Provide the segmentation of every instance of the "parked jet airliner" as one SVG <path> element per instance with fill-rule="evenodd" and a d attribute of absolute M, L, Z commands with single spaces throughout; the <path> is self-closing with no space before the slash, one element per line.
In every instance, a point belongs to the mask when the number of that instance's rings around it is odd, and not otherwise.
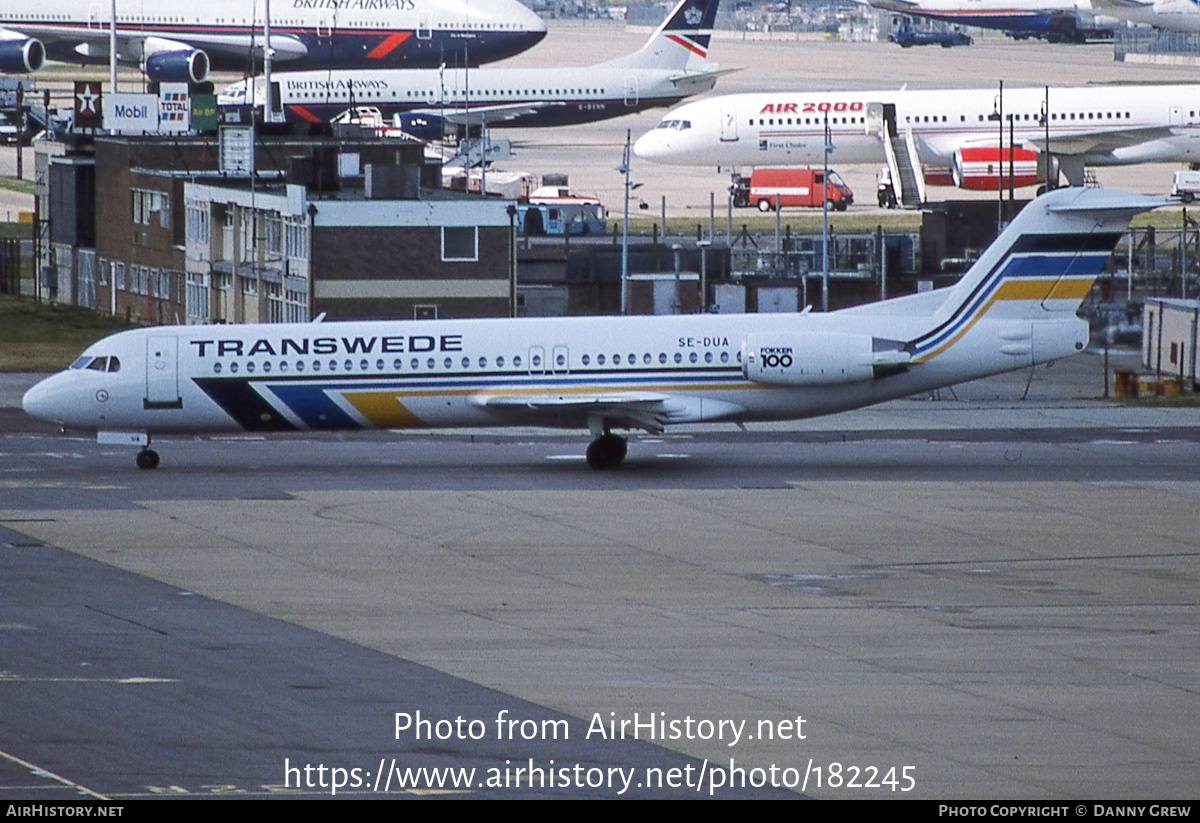
<path fill-rule="evenodd" d="M 1116 17 L 1136 23 L 1146 24 L 1169 31 L 1193 32 L 1200 31 L 1200 9 L 1195 0 L 1091 0 L 1092 6 Z"/>
<path fill-rule="evenodd" d="M 558 126 L 598 121 L 649 108 L 671 106 L 690 96 L 713 88 L 721 71 L 705 60 L 719 0 L 681 0 L 640 51 L 588 67 L 455 69 L 281 72 L 271 78 L 288 121 L 318 123 L 330 120 L 353 106 L 377 109 L 405 132 L 427 139 L 441 137 L 444 123 L 461 123 L 470 115 L 477 124 L 483 112 L 489 126 Z M 218 105 L 245 104 L 251 79 L 228 86 L 219 96 Z M 255 104 L 262 105 L 263 87 L 257 83 Z"/>
<path fill-rule="evenodd" d="M 586 453 L 592 468 L 615 468 L 626 456 L 626 442 L 614 429 L 661 431 L 669 424 L 708 421 L 742 422 L 805 418 L 861 407 L 1075 354 L 1089 342 L 1089 328 L 1075 313 L 1134 214 L 1164 204 L 1161 200 L 1100 189 L 1059 189 L 1028 204 L 954 287 L 827 313 L 403 321 L 155 327 L 122 332 L 91 345 L 71 367 L 34 385 L 22 399 L 26 413 L 67 427 L 98 431 L 101 442 L 139 444 L 138 466 L 152 469 L 159 461 L 148 440 L 159 433 L 532 425 L 587 429 L 595 436 Z"/>
<path fill-rule="evenodd" d="M 942 182 L 949 172 L 958 186 L 995 190 L 999 149 L 997 88 L 984 89 L 761 93 L 719 96 L 685 104 L 667 113 L 657 128 L 640 137 L 634 148 L 638 157 L 674 165 L 743 166 L 809 165 L 823 163 L 826 114 L 834 147 L 829 156 L 834 163 L 880 163 L 885 157 L 884 135 L 917 156 L 931 182 Z M 1007 180 L 1008 123 L 1011 119 L 1016 153 L 1034 161 L 1048 149 L 1072 186 L 1083 184 L 1085 166 L 1125 165 L 1150 162 L 1200 162 L 1200 85 L 1159 85 L 1061 88 L 1049 88 L 1049 123 L 1041 119 L 1048 93 L 1042 88 L 1004 88 L 1004 175 Z M 1038 178 L 1035 172 L 1024 182 L 1033 183 Z"/>
<path fill-rule="evenodd" d="M 879 9 L 954 24 L 1001 30 L 1015 38 L 1039 37 L 1054 42 L 1084 43 L 1091 37 L 1111 37 L 1119 22 L 1112 17 L 1093 15 L 1091 0 L 856 0 Z"/>
<path fill-rule="evenodd" d="M 516 55 L 541 41 L 547 30 L 542 20 L 516 0 L 294 0 L 277 1 L 271 15 L 273 61 L 299 68 L 425 67 L 443 65 L 476 65 Z M 263 46 L 263 6 L 247 0 L 158 0 L 136 3 L 118 0 L 116 12 L 119 62 L 139 66 L 151 79 L 170 82 L 202 82 L 211 68 L 243 72 L 249 65 L 251 50 L 260 59 Z M 108 64 L 109 58 L 110 3 L 75 0 L 4 0 L 0 7 L 0 73 L 26 73 L 39 71 L 47 59 L 74 64 Z"/>

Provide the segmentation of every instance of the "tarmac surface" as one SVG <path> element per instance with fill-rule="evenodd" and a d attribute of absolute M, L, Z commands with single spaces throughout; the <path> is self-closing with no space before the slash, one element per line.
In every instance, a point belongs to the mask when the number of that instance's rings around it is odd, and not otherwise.
<path fill-rule="evenodd" d="M 745 767 L 749 797 L 774 784 L 811 797 L 1190 799 L 1195 791 L 1200 642 L 1196 633 L 1200 417 L 1195 408 L 1102 402 L 1102 358 L 1091 352 L 1056 364 L 836 417 L 734 432 L 727 427 L 683 427 L 662 437 L 634 437 L 623 469 L 592 473 L 581 461 L 585 436 L 532 430 L 282 438 L 162 438 L 160 470 L 136 471 L 131 452 L 48 431 L 11 408 L 36 375 L 6 375 L 0 384 L 0 572 L 8 583 L 1 606 L 0 799 L 57 798 L 84 791 L 112 798 L 295 791 L 301 762 L 315 767 L 304 795 L 324 795 L 315 766 L 360 768 L 358 796 L 395 768 L 477 768 L 468 796 L 617 796 L 625 773 L 638 796 L 708 796 L 712 782 Z M 485 771 L 553 761 L 598 781 L 593 787 L 488 788 Z M 395 713 L 481 722 L 482 740 L 396 738 Z M 669 739 L 603 741 L 595 725 L 651 718 Z M 497 739 L 497 717 L 535 720 L 530 740 Z M 545 740 L 541 721 L 565 721 L 569 740 Z M 644 785 L 675 767 L 676 787 Z"/>

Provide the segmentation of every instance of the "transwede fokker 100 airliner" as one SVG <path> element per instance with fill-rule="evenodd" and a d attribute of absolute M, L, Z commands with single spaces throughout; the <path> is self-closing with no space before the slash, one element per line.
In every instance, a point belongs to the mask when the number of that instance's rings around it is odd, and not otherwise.
<path fill-rule="evenodd" d="M 615 468 L 626 456 L 626 441 L 614 429 L 661 431 L 670 424 L 709 421 L 743 422 L 805 418 L 857 408 L 1060 358 L 1085 348 L 1089 326 L 1075 314 L 1134 214 L 1163 205 L 1163 200 L 1105 190 L 1076 188 L 1055 191 L 1030 202 L 954 287 L 826 313 L 405 321 L 155 327 L 122 332 L 91 345 L 71 367 L 36 384 L 23 398 L 26 413 L 67 427 L 97 431 L 100 442 L 142 445 L 137 465 L 152 469 L 160 460 L 148 443 L 157 434 L 530 425 L 591 430 L 586 460 L 595 469 Z"/>

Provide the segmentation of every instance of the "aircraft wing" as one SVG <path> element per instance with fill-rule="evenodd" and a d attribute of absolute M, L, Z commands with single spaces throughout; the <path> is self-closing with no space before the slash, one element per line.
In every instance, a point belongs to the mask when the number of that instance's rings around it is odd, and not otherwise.
<path fill-rule="evenodd" d="M 662 433 L 669 414 L 667 406 L 671 396 L 665 394 L 642 392 L 616 392 L 612 393 L 525 395 L 487 395 L 471 398 L 475 404 L 496 412 L 528 421 L 529 425 L 587 425 L 589 420 L 600 418 L 609 426 L 641 429 L 653 433 Z"/>
<path fill-rule="evenodd" d="M 1091 0 L 1091 4 L 1094 11 L 1110 11 L 1119 12 L 1129 10 L 1152 10 L 1155 4 L 1154 0 Z"/>
<path fill-rule="evenodd" d="M 158 33 L 118 27 L 117 34 L 119 56 L 122 61 L 137 62 L 147 53 L 168 50 L 200 49 L 211 55 L 219 54 L 228 58 L 243 59 L 252 43 L 260 54 L 265 41 L 261 36 L 235 35 L 193 32 L 166 37 Z M 96 54 L 108 54 L 109 32 L 107 26 L 93 28 L 82 26 L 68 27 L 21 24 L 17 27 L 0 27 L 0 38 L 5 33 L 37 38 L 49 43 L 76 43 L 76 48 Z M 276 60 L 285 61 L 307 55 L 307 47 L 299 40 L 287 34 L 272 34 L 271 43 Z M 147 47 L 147 41 L 155 41 L 154 48 Z"/>
<path fill-rule="evenodd" d="M 1140 128 L 1117 128 L 1086 130 L 1060 135 L 1051 135 L 1048 148 L 1052 154 L 1061 155 L 1105 154 L 1118 149 L 1152 140 L 1174 136 L 1173 130 L 1166 126 L 1148 126 Z M 1046 150 L 1047 142 L 1044 137 L 1034 137 L 1023 140 L 1022 147 L 1040 153 Z M 991 139 L 981 138 L 961 143 L 957 148 L 976 147 L 996 147 L 996 139 L 993 135 Z"/>
<path fill-rule="evenodd" d="M 467 111 L 451 108 L 429 108 L 412 110 L 409 114 L 440 118 L 454 125 L 468 125 L 479 124 L 481 112 L 490 123 L 506 122 L 533 115 L 539 110 L 551 106 L 559 106 L 564 104 L 557 102 L 544 101 L 540 102 L 519 103 L 472 107 Z"/>

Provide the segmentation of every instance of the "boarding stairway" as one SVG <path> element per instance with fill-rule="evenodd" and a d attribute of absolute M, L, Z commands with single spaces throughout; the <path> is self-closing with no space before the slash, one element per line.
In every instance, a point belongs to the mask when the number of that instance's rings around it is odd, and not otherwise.
<path fill-rule="evenodd" d="M 925 201 L 926 195 L 921 165 L 910 126 L 906 126 L 904 135 L 889 135 L 886 128 L 880 132 L 894 191 L 898 200 L 904 208 L 920 208 Z"/>

